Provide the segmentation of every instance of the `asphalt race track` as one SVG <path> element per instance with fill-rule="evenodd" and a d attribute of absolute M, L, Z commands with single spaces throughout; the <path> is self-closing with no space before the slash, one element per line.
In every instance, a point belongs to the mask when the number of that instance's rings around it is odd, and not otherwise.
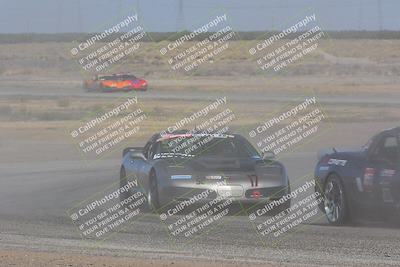
<path fill-rule="evenodd" d="M 216 227 L 210 234 L 204 235 L 195 242 L 189 243 L 171 240 L 157 215 L 148 213 L 140 220 L 128 226 L 105 241 L 82 239 L 66 212 L 70 208 L 89 196 L 118 181 L 119 159 L 100 160 L 87 163 L 80 160 L 59 160 L 49 161 L 0 163 L 0 249 L 26 248 L 41 251 L 68 252 L 77 252 L 92 255 L 103 255 L 122 256 L 157 259 L 179 259 L 202 260 L 210 259 L 218 261 L 255 263 L 260 264 L 266 263 L 289 266 L 349 266 L 400 266 L 400 252 L 399 247 L 400 233 L 399 228 L 388 223 L 376 222 L 362 223 L 341 227 L 328 226 L 323 215 L 319 213 L 312 222 L 298 226 L 294 231 L 280 239 L 259 236 L 247 216 L 227 216 L 221 219 L 220 227 Z M 287 167 L 290 177 L 302 177 L 313 172 L 316 152 L 296 152 L 281 159 Z M 30 90 L 15 86 L 15 90 L 1 90 L 0 97 L 6 98 L 29 94 Z M 142 97 L 167 98 L 182 97 L 182 94 L 148 92 Z M 32 95 L 39 97 L 63 96 L 59 92 L 51 93 L 48 88 L 35 91 Z M 369 99 L 358 98 L 358 101 L 380 103 L 390 99 Z M 188 93 L 183 95 L 186 99 L 195 99 L 201 95 Z M 96 94 L 89 94 L 81 92 L 76 95 L 96 97 Z M 390 98 L 391 104 L 400 102 L 399 98 Z M 326 101 L 340 101 L 345 99 L 325 98 Z M 98 94 L 98 97 L 116 97 L 113 95 Z M 61 91 L 70 96 L 67 89 Z M 54 150 L 54 155 L 61 152 Z"/>
<path fill-rule="evenodd" d="M 170 241 L 157 215 L 149 214 L 141 221 L 131 225 L 108 240 L 101 242 L 82 240 L 65 211 L 87 196 L 93 194 L 118 179 L 118 161 L 108 160 L 94 163 L 89 168 L 80 161 L 59 161 L 40 163 L 31 163 L 1 164 L 0 191 L 0 243 L 3 248 L 26 248 L 45 251 L 84 252 L 90 254 L 133 256 L 148 258 L 211 259 L 226 261 L 243 261 L 251 263 L 260 263 L 264 262 L 298 266 L 343 265 L 376 266 L 398 266 L 400 259 L 398 244 L 400 233 L 398 229 L 384 225 L 374 224 L 339 227 L 327 226 L 322 214 L 316 215 L 321 218 L 310 224 L 301 225 L 298 229 L 278 242 L 266 239 L 261 244 L 246 216 L 229 216 L 223 219 L 223 228 L 214 230 L 212 234 L 203 236 L 199 241 L 189 244 Z M 314 159 L 314 154 L 294 154 L 292 158 L 284 159 L 290 173 L 306 174 Z"/>
<path fill-rule="evenodd" d="M 100 93 L 95 92 L 87 93 L 81 87 L 82 81 L 58 81 L 36 80 L 19 81 L 19 82 L 8 80 L 0 80 L 1 89 L 0 92 L 0 97 L 6 99 L 24 97 L 28 97 L 34 99 L 55 99 L 65 97 L 94 98 L 121 98 L 125 93 Z M 134 94 L 143 99 L 162 100 L 185 100 L 189 101 L 194 100 L 211 101 L 220 96 L 222 93 L 208 92 L 206 93 L 202 92 L 188 91 L 170 92 L 163 90 L 158 91 L 151 88 L 146 92 L 132 92 L 128 94 Z M 337 95 L 321 96 L 318 99 L 320 103 L 362 104 L 400 104 L 400 99 L 397 97 L 391 97 L 383 95 L 377 95 L 373 97 L 359 95 L 355 98 Z M 279 93 L 267 94 L 260 92 L 250 94 L 244 91 L 242 92 L 236 92 L 233 94 L 229 94 L 229 101 L 253 101 L 259 102 L 272 101 L 281 102 L 298 100 L 304 98 L 305 93 L 296 95 L 292 93 L 289 95 Z"/>

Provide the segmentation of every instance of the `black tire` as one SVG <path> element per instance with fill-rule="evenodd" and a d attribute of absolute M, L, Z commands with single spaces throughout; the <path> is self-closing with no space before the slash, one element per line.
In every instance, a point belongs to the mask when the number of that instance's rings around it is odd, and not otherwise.
<path fill-rule="evenodd" d="M 92 91 L 90 87 L 85 83 L 83 83 L 82 88 L 87 92 L 91 92 Z"/>
<path fill-rule="evenodd" d="M 126 171 L 125 170 L 123 166 L 122 166 L 120 170 L 120 188 L 126 185 L 127 183 Z M 119 198 L 120 202 L 121 202 L 130 197 L 132 195 L 128 192 L 122 192 L 119 196 Z"/>
<path fill-rule="evenodd" d="M 315 197 L 318 202 L 318 206 L 319 210 L 323 213 L 325 213 L 324 204 L 324 192 L 323 194 L 324 189 L 319 180 L 320 179 L 315 179 L 315 183 L 314 192 L 319 194 Z"/>
<path fill-rule="evenodd" d="M 102 84 L 99 85 L 99 90 L 104 93 L 105 93 L 112 91 L 108 89 L 107 86 L 105 86 Z"/>
<path fill-rule="evenodd" d="M 158 186 L 157 179 L 156 175 L 154 171 L 151 171 L 149 182 L 148 190 L 147 195 L 147 199 L 149 210 L 152 211 L 156 212 L 160 207 L 159 197 L 158 190 Z"/>
<path fill-rule="evenodd" d="M 323 200 L 324 208 L 324 212 L 328 221 L 332 225 L 342 225 L 348 223 L 350 220 L 348 204 L 347 203 L 346 192 L 342 182 L 339 176 L 335 174 L 331 174 L 328 178 L 324 186 L 324 202 Z"/>
<path fill-rule="evenodd" d="M 276 215 L 282 212 L 285 212 L 285 214 L 289 214 L 290 212 L 291 203 L 291 199 L 289 198 L 288 200 L 281 204 L 275 207 L 272 211 L 272 215 Z M 287 194 L 288 196 L 291 192 L 290 184 L 289 183 L 287 187 L 288 189 Z"/>
<path fill-rule="evenodd" d="M 287 213 L 291 212 L 289 210 L 291 206 L 291 200 L 290 198 L 280 206 L 281 211 L 286 211 Z M 291 190 L 290 183 L 288 183 L 288 190 L 287 195 L 290 195 L 291 194 Z"/>

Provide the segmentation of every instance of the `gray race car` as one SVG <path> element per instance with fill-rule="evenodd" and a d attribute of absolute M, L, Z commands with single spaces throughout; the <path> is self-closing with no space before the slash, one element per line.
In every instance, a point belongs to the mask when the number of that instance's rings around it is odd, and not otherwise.
<path fill-rule="evenodd" d="M 244 205 L 252 205 L 266 203 L 279 199 L 290 192 L 289 181 L 284 166 L 273 158 L 273 154 L 267 153 L 262 157 L 252 145 L 241 135 L 233 134 L 195 134 L 187 132 L 179 132 L 171 134 L 163 135 L 157 134 L 153 135 L 144 147 L 129 147 L 124 149 L 122 165 L 120 171 L 120 187 L 124 186 L 130 181 L 136 179 L 142 191 L 147 197 L 150 210 L 163 210 L 168 206 L 190 200 L 206 191 L 210 193 L 199 202 L 210 201 L 221 195 L 229 195 L 236 203 L 240 202 Z M 290 207 L 290 201 L 286 201 L 278 208 L 283 209 Z M 122 200 L 128 198 L 134 192 L 128 192 L 121 195 Z"/>

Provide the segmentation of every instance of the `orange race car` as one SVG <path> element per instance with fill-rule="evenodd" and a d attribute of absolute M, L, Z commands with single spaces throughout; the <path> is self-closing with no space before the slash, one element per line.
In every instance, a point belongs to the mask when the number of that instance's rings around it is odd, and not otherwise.
<path fill-rule="evenodd" d="M 148 84 L 146 80 L 138 78 L 131 74 L 113 74 L 111 75 L 95 75 L 92 79 L 84 81 L 83 87 L 88 91 L 100 91 L 104 92 L 113 91 L 129 91 L 133 90 L 146 91 L 148 86 Z"/>

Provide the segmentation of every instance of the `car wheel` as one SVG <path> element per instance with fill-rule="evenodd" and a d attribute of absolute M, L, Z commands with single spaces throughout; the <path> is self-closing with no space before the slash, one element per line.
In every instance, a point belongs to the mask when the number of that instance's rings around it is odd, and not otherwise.
<path fill-rule="evenodd" d="M 160 206 L 159 202 L 158 187 L 156 175 L 153 171 L 150 176 L 148 192 L 147 193 L 147 201 L 149 206 L 149 210 L 153 210 L 154 211 L 158 210 Z"/>
<path fill-rule="evenodd" d="M 275 207 L 272 211 L 272 215 L 276 215 L 282 212 L 284 212 L 284 214 L 288 214 L 292 211 L 290 210 L 291 204 L 291 200 L 290 198 L 281 204 Z M 288 182 L 287 189 L 287 195 L 289 195 L 291 194 L 291 190 L 290 185 Z"/>
<path fill-rule="evenodd" d="M 341 180 L 337 175 L 333 174 L 328 177 L 324 187 L 324 212 L 327 218 L 329 223 L 333 225 L 341 225 L 347 222 L 349 218 L 348 213 L 348 209 L 346 199 L 345 190 Z"/>
<path fill-rule="evenodd" d="M 291 199 L 289 198 L 288 200 L 284 202 L 281 206 L 281 210 L 287 212 L 285 213 L 290 213 L 291 203 Z M 291 190 L 290 183 L 288 183 L 287 189 L 288 187 L 287 194 L 288 195 L 292 194 L 291 193 Z"/>
<path fill-rule="evenodd" d="M 89 85 L 85 83 L 84 82 L 82 88 L 87 92 L 91 92 L 91 89 Z"/>
<path fill-rule="evenodd" d="M 124 167 L 121 167 L 120 172 L 120 188 L 125 186 L 126 184 L 127 186 L 127 181 L 126 172 Z M 120 192 L 119 198 L 120 202 L 121 202 L 130 197 L 130 193 L 128 192 L 122 192 L 121 194 Z"/>
<path fill-rule="evenodd" d="M 315 180 L 316 186 L 315 184 L 314 193 L 319 195 L 316 195 L 316 199 L 318 202 L 318 207 L 320 211 L 324 213 L 325 211 L 323 191 L 324 190 L 321 185 L 320 186 L 319 180 Z"/>
<path fill-rule="evenodd" d="M 107 90 L 106 86 L 105 86 L 102 84 L 100 84 L 99 87 L 100 91 L 104 93 L 108 91 Z"/>

